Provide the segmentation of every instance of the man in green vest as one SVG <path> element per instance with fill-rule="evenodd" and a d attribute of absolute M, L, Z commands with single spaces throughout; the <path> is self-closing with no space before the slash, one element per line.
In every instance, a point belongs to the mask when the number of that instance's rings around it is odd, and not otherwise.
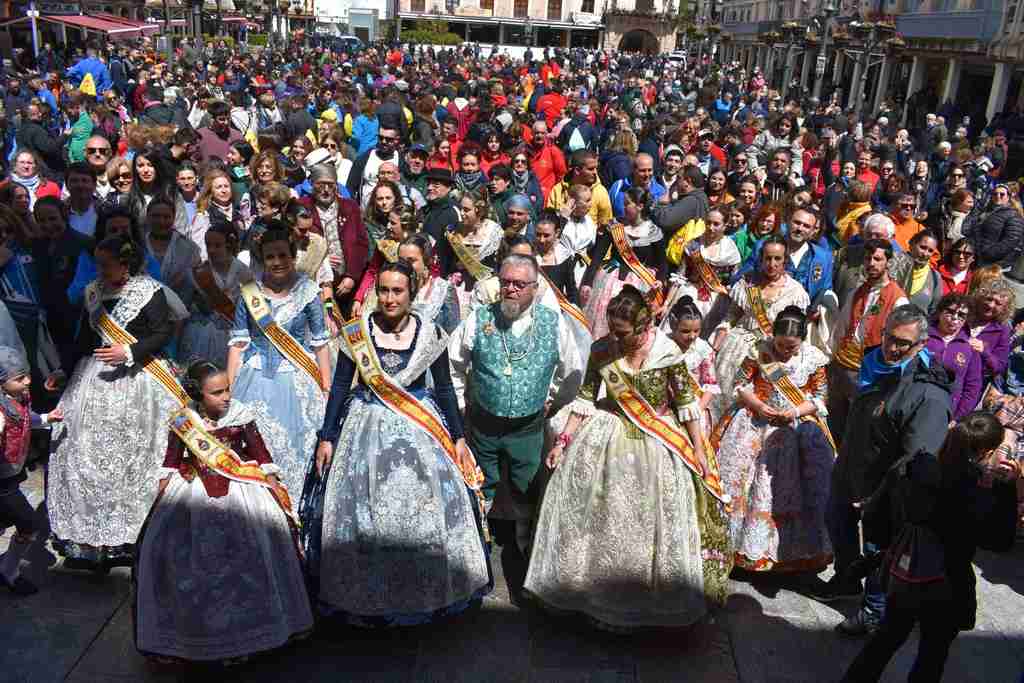
<path fill-rule="evenodd" d="M 501 512 L 495 508 L 493 516 L 512 519 L 494 519 L 491 526 L 502 549 L 502 562 L 513 601 L 518 603 L 526 573 L 532 514 L 538 491 L 536 480 L 542 457 L 545 418 L 574 399 L 582 382 L 585 360 L 590 351 L 578 349 L 570 329 L 559 312 L 535 303 L 539 274 L 535 258 L 511 254 L 503 260 L 499 271 L 500 301 L 477 309 L 455 330 L 448 345 L 455 389 L 465 405 L 467 443 L 484 474 L 483 492 L 489 512 L 500 488 L 504 494 L 498 498 L 510 508 Z"/>

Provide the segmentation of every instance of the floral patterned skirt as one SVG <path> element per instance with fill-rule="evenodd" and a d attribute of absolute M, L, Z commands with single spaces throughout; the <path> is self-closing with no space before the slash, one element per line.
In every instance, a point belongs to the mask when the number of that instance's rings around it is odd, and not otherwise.
<path fill-rule="evenodd" d="M 835 454 L 826 436 L 816 424 L 805 420 L 796 426 L 775 426 L 754 417 L 743 407 L 727 415 L 718 427 L 719 440 L 718 457 L 724 489 L 732 498 L 729 519 L 730 544 L 734 548 L 736 566 L 753 571 L 820 571 L 832 561 L 832 549 L 825 521 L 825 515 Z"/>
<path fill-rule="evenodd" d="M 719 504 L 707 494 L 695 476 L 657 440 L 644 434 L 621 416 L 603 410 L 588 419 L 578 431 L 559 468 L 552 475 L 542 503 L 525 588 L 544 605 L 557 611 L 582 613 L 599 624 L 617 629 L 650 626 L 687 626 L 704 617 L 710 603 L 724 600 L 729 569 L 724 520 Z"/>

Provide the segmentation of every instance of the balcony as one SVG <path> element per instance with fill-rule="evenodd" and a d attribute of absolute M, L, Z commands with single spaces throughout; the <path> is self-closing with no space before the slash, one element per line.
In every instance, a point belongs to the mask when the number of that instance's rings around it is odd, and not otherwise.
<path fill-rule="evenodd" d="M 915 39 L 926 38 L 943 38 L 975 41 L 986 43 L 992 40 L 999 30 L 1002 18 L 1000 9 L 953 11 L 902 14 L 897 17 L 897 29 L 911 44 Z"/>

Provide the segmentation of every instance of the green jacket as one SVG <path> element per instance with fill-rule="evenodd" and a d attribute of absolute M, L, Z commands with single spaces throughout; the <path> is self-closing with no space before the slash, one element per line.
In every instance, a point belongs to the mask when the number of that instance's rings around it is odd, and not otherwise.
<path fill-rule="evenodd" d="M 85 161 L 86 157 L 85 152 L 86 142 L 92 134 L 94 126 L 91 118 L 88 113 L 83 110 L 78 119 L 72 127 L 70 135 L 67 142 L 68 148 L 68 159 L 72 163 Z"/>

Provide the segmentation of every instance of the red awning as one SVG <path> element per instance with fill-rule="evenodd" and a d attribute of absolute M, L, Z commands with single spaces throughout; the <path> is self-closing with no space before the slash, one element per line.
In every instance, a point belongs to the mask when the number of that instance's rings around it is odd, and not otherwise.
<path fill-rule="evenodd" d="M 97 18 L 121 25 L 124 27 L 140 30 L 144 33 L 154 33 L 159 31 L 159 25 L 149 22 L 135 20 L 106 13 L 95 12 L 90 15 Z"/>
<path fill-rule="evenodd" d="M 145 26 L 129 26 L 122 22 L 130 21 L 119 17 L 117 21 L 90 15 L 43 15 L 39 19 L 46 21 L 57 23 L 76 28 L 83 28 L 87 30 L 104 33 L 112 39 L 128 39 L 138 37 L 144 33 L 156 31 L 160 28 L 154 24 L 152 30 Z"/>

